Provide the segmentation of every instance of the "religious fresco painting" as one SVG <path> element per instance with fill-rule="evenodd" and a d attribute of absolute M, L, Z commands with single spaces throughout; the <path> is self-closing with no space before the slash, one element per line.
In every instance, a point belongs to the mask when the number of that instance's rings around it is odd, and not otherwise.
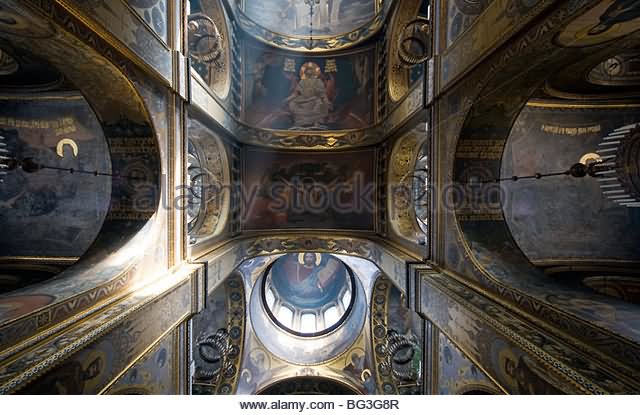
<path fill-rule="evenodd" d="M 499 2 L 492 0 L 447 0 L 447 20 L 446 47 L 450 47 L 455 41 L 472 27 L 480 16 L 494 3 L 498 6 L 504 5 L 504 9 L 498 18 L 506 17 L 511 18 L 525 13 L 542 1 L 540 0 L 515 0 Z"/>
<path fill-rule="evenodd" d="M 290 54 L 285 54 L 274 49 L 247 45 L 244 60 L 246 90 L 244 92 L 244 119 L 249 125 L 260 128 L 284 130 L 299 130 L 312 131 L 357 129 L 364 128 L 374 123 L 374 49 L 369 49 L 358 53 L 328 57 L 308 57 Z"/>
<path fill-rule="evenodd" d="M 640 2 L 633 0 L 608 0 L 600 3 L 573 21 L 557 36 L 556 41 L 559 45 L 566 47 L 583 47 L 597 45 L 617 39 L 640 29 Z"/>
<path fill-rule="evenodd" d="M 510 33 L 518 28 L 523 26 L 536 16 L 535 10 L 550 0 L 515 0 L 511 1 L 471 0 L 449 0 L 450 9 L 447 19 L 447 31 L 442 59 L 440 75 L 441 81 L 440 87 L 443 87 L 480 59 Z"/>
<path fill-rule="evenodd" d="M 464 348 L 466 358 L 480 363 L 486 373 L 490 374 L 509 394 L 563 394 L 563 388 L 555 387 L 558 383 L 557 378 L 552 372 L 546 373 L 544 364 L 525 351 L 491 326 L 487 324 L 479 312 L 473 312 L 442 291 L 429 281 L 422 285 L 421 300 L 424 313 L 428 314 L 438 328 L 460 348 Z M 487 385 L 483 375 L 477 372 L 473 373 L 469 367 L 469 374 L 461 377 L 461 373 L 451 378 L 447 375 L 448 368 L 438 380 L 439 388 L 444 388 L 453 393 L 465 392 L 455 387 L 457 383 L 472 381 Z M 444 360 L 438 363 L 447 365 L 447 360 L 454 364 L 454 350 L 445 351 L 443 347 L 440 358 Z M 479 303 L 486 300 L 468 291 L 462 293 L 475 302 Z M 538 337 L 536 333 L 528 333 L 527 337 L 535 339 L 536 344 L 544 344 L 547 339 Z M 492 303 L 482 305 L 491 310 L 494 317 L 502 312 Z M 509 317 L 516 328 L 522 326 L 523 322 Z M 447 342 L 440 339 L 439 345 L 446 346 Z M 448 286 L 453 287 L 455 283 L 446 282 Z"/>
<path fill-rule="evenodd" d="M 179 391 L 178 380 L 178 368 L 180 356 L 180 351 L 175 348 L 178 344 L 177 339 L 178 333 L 175 330 L 170 333 L 156 345 L 132 367 L 123 374 L 117 382 L 115 382 L 105 393 L 111 395 L 171 395 L 175 394 Z"/>
<path fill-rule="evenodd" d="M 302 379 L 310 375 L 317 379 L 332 379 L 344 385 L 354 394 L 375 394 L 377 390 L 371 344 L 367 340 L 368 327 L 364 325 L 351 328 L 340 336 L 353 339 L 342 353 L 334 353 L 328 360 L 315 358 L 314 349 L 334 349 L 336 339 L 334 330 L 325 334 L 321 332 L 307 333 L 310 337 L 302 339 L 284 330 L 273 327 L 279 316 L 272 316 L 267 319 L 269 327 L 275 328 L 280 335 L 274 336 L 273 330 L 265 331 L 262 323 L 255 318 L 263 315 L 271 304 L 285 304 L 292 309 L 310 312 L 325 311 L 340 302 L 348 318 L 349 308 L 346 304 L 350 301 L 339 288 L 348 287 L 350 273 L 363 286 L 364 292 L 358 290 L 351 298 L 357 298 L 352 308 L 366 307 L 366 298 L 370 298 L 371 286 L 379 273 L 377 267 L 366 260 L 345 255 L 336 255 L 314 252 L 299 252 L 281 255 L 261 256 L 244 261 L 238 268 L 244 279 L 248 302 L 259 301 L 264 303 L 257 308 L 258 314 L 249 313 L 247 323 L 248 328 L 237 393 L 243 394 L 267 393 L 284 379 L 300 379 L 300 389 L 289 385 L 288 389 L 311 393 L 325 390 L 306 387 Z M 251 291 L 274 291 L 261 299 Z M 298 361 L 302 351 L 310 360 L 303 364 Z M 218 312 L 211 309 L 210 314 L 214 315 Z M 275 348 L 273 341 L 281 346 Z M 298 348 L 306 346 L 304 351 Z"/>
<path fill-rule="evenodd" d="M 243 9 L 247 16 L 267 29 L 277 33 L 292 36 L 308 36 L 311 27 L 314 35 L 319 36 L 337 35 L 353 31 L 371 21 L 377 12 L 377 0 L 320 0 L 314 7 L 314 13 L 311 17 L 309 6 L 304 1 L 286 0 L 243 0 Z"/>
<path fill-rule="evenodd" d="M 468 359 L 460 349 L 448 338 L 440 332 L 438 340 L 438 394 L 446 395 L 459 394 L 495 394 L 500 393 L 500 389 L 496 386 L 478 366 Z"/>
<path fill-rule="evenodd" d="M 79 0 L 41 1 L 1 0 L 0 15 L 0 394 L 224 395 L 247 394 L 632 394 L 640 392 L 640 178 L 640 0 Z M 398 184 L 430 196 L 427 201 L 410 200 L 394 215 Z M 431 173 L 407 183 L 419 170 Z"/>
<path fill-rule="evenodd" d="M 373 187 L 373 168 L 374 154 L 369 150 L 364 150 L 329 154 L 313 153 L 274 152 L 255 149 L 246 150 L 246 163 L 243 178 L 244 199 L 243 224 L 244 229 L 272 229 L 280 227 L 293 228 L 355 229 L 364 230 L 373 228 L 373 202 L 375 195 Z"/>
<path fill-rule="evenodd" d="M 170 0 L 126 0 L 128 4 L 160 38 L 162 38 L 165 43 L 167 42 L 167 5 Z"/>
<path fill-rule="evenodd" d="M 446 45 L 448 47 L 462 34 L 467 30 L 481 13 L 485 10 L 492 0 L 446 0 L 447 8 L 447 22 Z"/>
<path fill-rule="evenodd" d="M 626 231 L 640 226 L 640 212 L 636 209 L 630 209 L 603 198 L 600 186 L 596 180 L 580 180 L 572 177 L 561 176 L 540 180 L 504 183 L 502 207 L 504 218 L 515 241 L 528 259 L 538 266 L 565 265 L 580 265 L 584 268 L 588 263 L 603 262 L 612 262 L 633 267 L 640 263 L 640 233 Z M 588 108 L 557 108 L 534 104 L 525 107 L 514 124 L 503 153 L 501 171 L 503 177 L 519 176 L 541 172 L 562 171 L 585 155 L 597 150 L 603 138 L 621 126 L 640 121 L 639 108 L 630 107 L 621 109 L 604 106 Z M 580 216 L 562 207 L 569 205 L 582 207 Z M 548 154 L 557 154 L 552 159 Z M 561 187 L 563 192 L 556 191 Z"/>
<path fill-rule="evenodd" d="M 337 298 L 340 290 L 347 282 L 348 275 L 346 267 L 331 255 L 307 252 L 298 254 L 287 254 L 280 260 L 276 261 L 270 271 L 270 282 L 276 291 L 295 307 L 305 309 L 322 308 L 335 298 Z"/>
<path fill-rule="evenodd" d="M 71 93 L 57 96 L 45 95 L 13 99 L 0 98 L 0 134 L 6 150 L 28 167 L 20 167 L 15 164 L 9 166 L 8 174 L 4 176 L 0 196 L 0 230 L 12 236 L 0 239 L 0 294 L 59 273 L 58 266 L 72 263 L 86 251 L 97 236 L 106 217 L 111 197 L 111 177 L 71 174 L 63 169 L 111 172 L 111 163 L 108 146 L 98 120 L 88 104 L 80 94 Z M 28 266 L 18 258 L 41 256 L 51 258 L 37 266 Z"/>
<path fill-rule="evenodd" d="M 189 295 L 190 284 L 180 284 L 175 290 L 151 303 L 114 326 L 108 333 L 69 355 L 66 360 L 56 362 L 55 367 L 41 375 L 37 380 L 26 385 L 20 385 L 11 392 L 28 395 L 37 394 L 65 395 L 106 393 L 114 383 L 120 381 L 124 384 L 144 381 L 136 376 L 132 377 L 133 372 L 128 373 L 130 379 L 121 379 L 132 363 L 140 361 L 140 363 L 152 357 L 154 369 L 147 367 L 161 377 L 162 372 L 169 370 L 168 365 L 173 367 L 172 363 L 181 360 L 180 356 L 174 357 L 169 356 L 173 348 L 166 343 L 167 337 L 172 338 L 171 330 L 184 319 L 191 305 Z M 58 345 L 48 342 L 31 351 L 31 358 L 36 354 L 48 355 L 53 350 L 58 351 Z M 82 333 L 71 331 L 59 340 L 66 346 L 82 339 Z M 16 369 L 15 364 L 0 366 L 0 378 Z M 147 394 L 157 392 L 151 382 L 145 388 Z M 127 308 L 126 300 L 118 306 Z M 169 392 L 167 379 L 165 393 Z M 172 393 L 181 393 L 175 388 Z M 156 346 L 163 343 L 167 346 Z"/>

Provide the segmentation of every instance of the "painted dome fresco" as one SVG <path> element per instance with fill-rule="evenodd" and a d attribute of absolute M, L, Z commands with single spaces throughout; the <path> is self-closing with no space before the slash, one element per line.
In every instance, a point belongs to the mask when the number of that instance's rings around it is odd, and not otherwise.
<path fill-rule="evenodd" d="M 306 252 L 285 255 L 276 260 L 268 270 L 264 282 L 263 291 L 265 306 L 273 321 L 282 328 L 292 333 L 300 335 L 316 335 L 328 332 L 340 325 L 351 309 L 354 298 L 354 285 L 352 273 L 342 261 L 332 255 Z"/>
<path fill-rule="evenodd" d="M 310 7 L 307 1 L 283 0 L 244 0 L 242 8 L 247 17 L 269 30 L 288 36 L 308 36 L 312 27 L 314 35 L 325 36 L 333 36 L 351 32 L 369 23 L 375 16 L 378 10 L 377 0 L 322 0 L 314 2 L 313 17 L 310 12 Z"/>

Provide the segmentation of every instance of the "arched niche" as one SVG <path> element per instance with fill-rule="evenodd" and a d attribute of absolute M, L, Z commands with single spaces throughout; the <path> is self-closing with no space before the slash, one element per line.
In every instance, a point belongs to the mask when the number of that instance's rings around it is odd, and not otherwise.
<path fill-rule="evenodd" d="M 462 395 L 499 395 L 504 394 L 496 389 L 489 387 L 485 385 L 475 384 L 470 384 L 463 387 L 459 389 L 457 394 Z"/>
<path fill-rule="evenodd" d="M 0 325 L 5 332 L 0 338 L 0 344 L 4 346 L 15 343 L 31 333 L 35 328 L 42 329 L 59 323 L 67 318 L 115 295 L 133 283 L 136 268 L 147 246 L 160 199 L 160 152 L 150 116 L 132 80 L 134 73 L 127 65 L 117 67 L 86 44 L 47 19 L 36 15 L 20 2 L 4 2 L 0 9 L 3 17 L 0 27 L 0 40 L 11 53 L 27 53 L 62 75 L 67 85 L 72 85 L 78 95 L 84 98 L 94 114 L 107 146 L 110 162 L 102 173 L 114 174 L 109 183 L 110 191 L 103 223 L 93 242 L 74 264 L 60 273 L 53 279 L 0 296 Z M 94 178 L 105 179 L 99 175 Z"/>
<path fill-rule="evenodd" d="M 205 83 L 217 97 L 223 100 L 227 99 L 231 86 L 231 72 L 232 62 L 231 57 L 232 35 L 229 29 L 228 19 L 224 8 L 220 0 L 190 0 L 186 2 L 188 17 L 187 27 L 189 40 L 190 53 L 192 60 L 192 68 L 197 78 Z"/>
<path fill-rule="evenodd" d="M 467 107 L 461 129 L 456 132 L 458 139 L 453 160 L 453 194 L 451 207 L 455 215 L 455 223 L 460 235 L 458 243 L 465 253 L 457 258 L 467 257 L 473 266 L 466 268 L 477 281 L 530 313 L 540 315 L 547 321 L 558 326 L 592 345 L 630 365 L 636 365 L 640 362 L 631 351 L 633 341 L 640 339 L 640 324 L 637 319 L 638 307 L 578 288 L 565 286 L 547 276 L 530 262 L 516 243 L 504 219 L 500 186 L 491 181 L 501 175 L 501 161 L 505 143 L 515 121 L 525 105 L 550 77 L 577 62 L 592 68 L 612 54 L 638 46 L 637 34 L 615 40 L 600 37 L 598 42 L 585 45 L 564 45 L 558 42 L 558 37 L 573 27 L 590 23 L 576 18 L 584 13 L 566 9 L 567 16 L 554 15 L 555 19 L 530 48 L 516 50 L 521 39 L 514 39 L 510 48 L 502 51 L 476 71 L 468 80 L 473 95 L 466 93 L 463 105 Z M 529 63 L 544 56 L 535 66 Z"/>
<path fill-rule="evenodd" d="M 582 178 L 560 175 L 537 180 L 508 180 L 502 183 L 503 200 L 502 209 L 506 223 L 515 242 L 531 263 L 559 281 L 568 284 L 579 283 L 583 277 L 610 275 L 638 275 L 640 266 L 640 209 L 623 206 L 608 198 L 606 193 L 620 188 L 619 184 L 588 177 Z M 640 100 L 617 103 L 611 101 L 602 103 L 571 100 L 560 100 L 551 97 L 531 99 L 525 106 L 517 118 L 506 141 L 500 169 L 500 177 L 524 176 L 532 174 L 562 172 L 586 155 L 605 150 L 604 138 L 618 128 L 640 121 Z M 616 155 L 610 151 L 604 151 L 601 156 Z"/>
<path fill-rule="evenodd" d="M 198 244 L 208 241 L 220 236 L 226 230 L 231 208 L 231 195 L 232 191 L 229 159 L 226 146 L 214 131 L 195 118 L 191 117 L 188 120 L 188 148 L 187 175 L 188 179 L 187 198 L 187 217 L 189 241 L 191 245 Z"/>
<path fill-rule="evenodd" d="M 342 380 L 317 376 L 300 376 L 276 381 L 257 392 L 257 395 L 360 395 L 357 389 Z"/>
<path fill-rule="evenodd" d="M 429 146 L 425 122 L 421 122 L 412 129 L 398 138 L 394 144 L 390 154 L 387 178 L 387 210 L 390 230 L 404 245 L 418 253 L 422 253 L 426 248 L 427 243 L 429 211 L 429 193 L 428 186 L 430 173 L 429 168 Z"/>
<path fill-rule="evenodd" d="M 409 67 L 403 64 L 400 57 L 400 41 L 403 35 L 406 25 L 415 20 L 417 16 L 425 18 L 428 16 L 429 0 L 400 0 L 390 20 L 389 29 L 387 51 L 389 61 L 387 65 L 387 75 L 388 80 L 387 93 L 392 103 L 398 103 L 408 95 L 414 85 L 423 77 L 425 69 L 424 65 L 420 64 Z"/>

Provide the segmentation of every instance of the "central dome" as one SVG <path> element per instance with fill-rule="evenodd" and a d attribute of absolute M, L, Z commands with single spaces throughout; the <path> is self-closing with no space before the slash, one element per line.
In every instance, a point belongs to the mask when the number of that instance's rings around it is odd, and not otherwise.
<path fill-rule="evenodd" d="M 276 260 L 266 271 L 266 276 L 263 280 L 262 294 L 266 310 L 273 322 L 288 332 L 301 336 L 315 336 L 325 334 L 337 328 L 348 315 L 354 303 L 354 278 L 350 269 L 340 260 L 332 255 L 306 252 L 284 255 Z"/>
<path fill-rule="evenodd" d="M 378 11 L 378 6 L 375 0 L 324 0 L 309 3 L 301 1 L 297 2 L 286 0 L 245 0 L 244 5 L 244 13 L 257 24 L 273 32 L 291 36 L 308 36 L 311 29 L 314 35 L 327 36 L 346 34 L 372 21 Z M 310 13 L 310 4 L 313 4 L 313 14 Z"/>

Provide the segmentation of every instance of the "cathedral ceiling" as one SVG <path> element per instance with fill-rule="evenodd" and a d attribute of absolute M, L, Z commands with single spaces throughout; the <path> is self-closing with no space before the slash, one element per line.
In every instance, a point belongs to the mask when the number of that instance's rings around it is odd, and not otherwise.
<path fill-rule="evenodd" d="M 275 8 L 277 1 L 229 3 L 224 10 L 211 0 L 190 1 L 189 38 L 192 62 L 192 104 L 213 119 L 240 143 L 286 150 L 342 150 L 379 144 L 419 113 L 424 106 L 425 57 L 430 53 L 430 26 L 427 20 L 429 0 L 405 0 L 398 2 L 320 2 L 314 7 L 327 9 L 326 16 L 318 13 L 317 18 L 328 19 L 323 26 L 315 24 L 314 30 L 325 30 L 324 41 L 349 22 L 357 25 L 368 7 L 375 12 L 375 19 L 383 18 L 389 22 L 388 28 L 369 40 L 349 35 L 349 43 L 311 51 L 306 48 L 289 48 L 264 39 L 252 35 L 243 24 L 247 12 L 256 14 L 252 28 L 268 25 L 271 19 L 296 18 L 282 11 L 298 9 L 303 2 L 286 2 L 282 8 Z M 274 16 L 262 10 L 280 10 Z M 280 27 L 295 27 L 295 24 L 281 24 Z M 345 19 L 336 24 L 341 15 Z"/>
<path fill-rule="evenodd" d="M 534 314 L 545 315 L 565 313 L 572 322 L 552 323 L 563 328 L 586 323 L 593 325 L 604 339 L 608 330 L 624 333 L 627 339 L 638 339 L 638 326 L 627 323 L 637 311 L 632 305 L 592 295 L 583 287 L 570 287 L 550 278 L 533 266 L 514 243 L 503 207 L 502 184 L 495 184 L 495 178 L 507 176 L 499 171 L 503 166 L 503 152 L 514 123 L 529 99 L 552 76 L 583 60 L 589 61 L 588 68 L 593 68 L 609 57 L 638 48 L 637 2 L 602 1 L 597 13 L 588 13 L 598 2 L 574 2 L 572 8 L 564 4 L 489 58 L 472 71 L 464 80 L 445 91 L 442 99 L 452 105 L 439 115 L 438 129 L 440 168 L 439 186 L 459 185 L 469 190 L 449 209 L 441 209 L 437 223 L 443 227 L 439 249 L 445 265 L 459 275 L 468 275 L 492 291 Z M 560 208 L 562 217 L 582 215 L 592 209 L 581 206 L 595 201 L 585 195 L 577 205 L 573 186 L 565 188 L 555 188 L 556 198 L 547 193 L 528 197 L 549 197 L 550 204 L 561 198 L 567 201 Z M 579 139 L 562 134 L 541 134 L 539 130 L 535 135 L 539 137 L 535 150 L 523 150 L 518 164 L 535 178 L 537 156 L 526 154 L 547 147 L 555 137 L 555 145 L 561 146 L 570 139 Z M 582 119 L 579 124 L 568 117 L 554 126 L 550 119 L 545 132 L 572 132 L 557 128 L 562 122 L 571 123 L 577 133 L 597 124 Z M 529 235 L 550 231 L 550 225 L 541 230 L 536 224 L 553 218 L 531 220 L 529 215 Z M 576 232 L 568 231 L 558 238 L 574 238 L 573 244 L 584 244 L 580 241 L 585 229 Z M 619 6 L 630 12 L 623 17 L 612 17 Z M 555 158 L 549 148 L 539 156 L 550 161 Z M 616 348 L 602 347 L 603 352 L 616 357 Z M 608 134 L 623 126 L 602 125 Z M 518 197 L 523 197 L 522 186 L 528 186 L 517 180 Z M 576 330 L 570 329 L 575 338 L 585 338 Z M 477 21 L 489 18 L 488 10 Z M 582 134 L 582 140 L 589 141 L 589 134 Z M 564 219 L 562 226 L 576 222 Z M 522 15 L 519 22 L 527 21 L 527 15 Z M 447 157 L 455 149 L 455 159 Z M 606 215 L 606 207 L 597 216 Z M 525 135 L 532 134 L 532 128 L 526 130 Z M 604 196 L 600 195 L 599 202 L 604 204 Z M 447 176 L 452 170 L 453 181 Z M 581 103 L 588 108 L 592 103 Z M 588 341 L 596 337 L 590 334 Z M 567 41 L 572 35 L 574 42 Z"/>
<path fill-rule="evenodd" d="M 589 178 L 580 179 L 561 175 L 540 180 L 506 181 L 503 185 L 504 194 L 503 209 L 505 219 L 515 240 L 530 261 L 539 266 L 579 265 L 587 269 L 594 264 L 609 264 L 610 270 L 615 265 L 633 268 L 640 263 L 640 235 L 630 230 L 640 226 L 640 212 L 614 203 L 606 198 L 602 192 L 612 188 L 601 189 L 597 180 Z M 618 106 L 611 104 L 585 106 L 575 102 L 563 104 L 557 101 L 532 101 L 525 107 L 513 126 L 502 157 L 501 177 L 521 176 L 538 172 L 552 172 L 563 171 L 589 153 L 602 150 L 602 137 L 619 128 L 640 121 L 637 105 Z"/>
<path fill-rule="evenodd" d="M 193 378 L 194 393 L 247 394 L 265 392 L 284 379 L 299 379 L 309 376 L 333 380 L 347 387 L 354 393 L 379 393 L 412 394 L 420 390 L 423 380 L 421 361 L 425 334 L 422 321 L 417 314 L 406 308 L 404 296 L 380 271 L 372 262 L 351 256 L 312 252 L 295 252 L 289 254 L 260 256 L 244 261 L 224 284 L 208 295 L 206 310 L 195 318 L 193 327 L 195 367 Z M 284 388 L 290 393 L 316 390 L 303 380 L 298 380 L 298 387 L 291 385 Z M 321 392 L 326 387 L 318 384 Z"/>

